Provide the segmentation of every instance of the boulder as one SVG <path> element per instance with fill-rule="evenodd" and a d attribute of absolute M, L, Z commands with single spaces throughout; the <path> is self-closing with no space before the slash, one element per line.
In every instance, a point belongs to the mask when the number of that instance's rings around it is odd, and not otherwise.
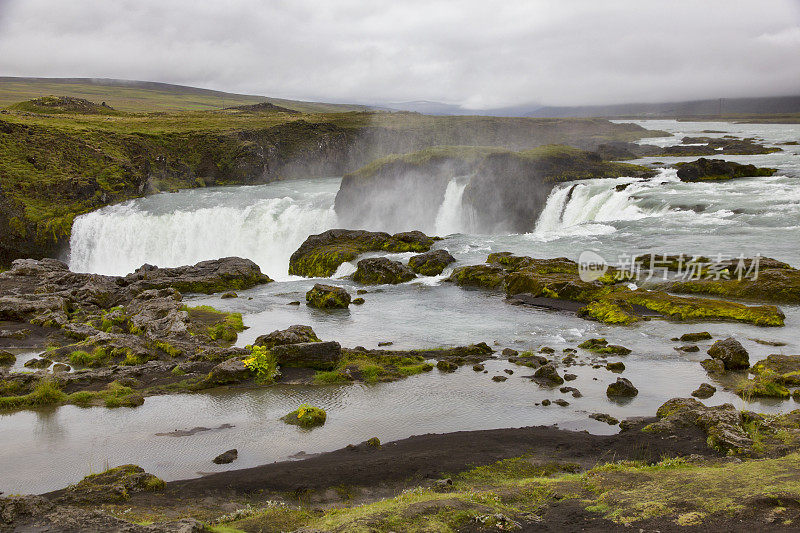
<path fill-rule="evenodd" d="M 678 340 L 685 342 L 696 342 L 704 340 L 708 340 L 712 339 L 712 335 L 708 332 L 704 331 L 705 332 L 689 333 L 683 334 Z"/>
<path fill-rule="evenodd" d="M 214 458 L 212 462 L 216 464 L 228 464 L 232 462 L 238 458 L 238 449 L 232 449 L 227 451 L 226 451 Z"/>
<path fill-rule="evenodd" d="M 616 382 L 608 386 L 607 391 L 607 397 L 633 397 L 638 395 L 638 390 L 627 378 L 617 378 Z"/>
<path fill-rule="evenodd" d="M 324 342 L 318 341 L 316 342 L 309 342 L 279 345 L 273 347 L 271 351 L 280 365 L 290 367 L 306 367 L 325 370 L 334 368 L 340 360 L 342 355 L 340 343 L 333 341 Z"/>
<path fill-rule="evenodd" d="M 717 389 L 713 386 L 707 383 L 702 383 L 698 388 L 691 393 L 691 395 L 697 398 L 704 399 L 711 398 L 709 397 L 713 396 Z"/>
<path fill-rule="evenodd" d="M 752 451 L 753 441 L 743 427 L 744 420 L 741 413 L 731 404 L 725 404 L 718 406 L 708 407 L 693 398 L 674 398 L 663 404 L 657 411 L 657 416 L 660 420 L 645 427 L 642 431 L 662 432 L 674 434 L 677 430 L 690 427 L 700 428 L 707 436 L 707 443 L 713 448 L 722 452 L 739 453 Z"/>
<path fill-rule="evenodd" d="M 348 292 L 344 288 L 317 283 L 311 290 L 306 293 L 306 297 L 307 305 L 313 307 L 321 309 L 336 309 L 347 308 L 351 302 L 351 298 Z"/>
<path fill-rule="evenodd" d="M 625 367 L 624 363 L 620 362 L 611 362 L 606 364 L 606 368 L 610 371 L 615 372 L 621 372 L 625 370 Z"/>
<path fill-rule="evenodd" d="M 374 258 L 369 258 L 358 261 L 356 272 L 352 275 L 352 279 L 358 283 L 371 285 L 380 284 L 396 284 L 403 283 L 415 278 L 416 276 L 410 269 L 398 261 L 391 260 L 385 257 L 376 257 Z"/>
<path fill-rule="evenodd" d="M 55 374 L 56 373 L 64 373 L 68 372 L 72 369 L 69 365 L 62 363 L 55 363 L 52 368 L 52 372 Z"/>
<path fill-rule="evenodd" d="M 720 360 L 723 364 L 725 370 L 741 370 L 749 368 L 749 354 L 739 341 L 730 337 L 723 340 L 716 341 L 707 352 L 712 358 Z"/>
<path fill-rule="evenodd" d="M 204 293 L 209 294 L 218 292 L 247 289 L 257 285 L 272 282 L 270 278 L 261 272 L 260 267 L 251 260 L 237 257 L 225 258 L 200 262 L 194 265 L 171 268 L 159 268 L 155 266 L 146 264 L 124 278 L 125 283 L 135 292 L 153 289 L 173 288 L 182 293 Z"/>
<path fill-rule="evenodd" d="M 28 368 L 43 369 L 49 368 L 53 361 L 49 359 L 45 358 L 33 358 L 24 363 L 24 367 Z"/>
<path fill-rule="evenodd" d="M 252 376 L 252 371 L 246 367 L 243 361 L 237 357 L 233 357 L 215 366 L 211 371 L 205 380 L 207 385 L 221 385 L 241 382 Z"/>
<path fill-rule="evenodd" d="M 502 375 L 496 375 L 492 377 L 492 381 L 499 382 L 503 382 L 507 380 L 507 377 Z"/>
<path fill-rule="evenodd" d="M 9 366 L 13 365 L 16 361 L 16 356 L 8 351 L 0 350 L 0 366 Z"/>
<path fill-rule="evenodd" d="M 418 274 L 428 276 L 435 276 L 441 274 L 448 265 L 456 261 L 455 259 L 447 250 L 440 249 L 413 256 L 409 259 L 408 266 L 412 271 Z"/>
<path fill-rule="evenodd" d="M 263 346 L 271 349 L 276 346 L 282 345 L 303 343 L 312 342 L 321 342 L 310 326 L 300 325 L 293 325 L 288 328 L 283 330 L 276 330 L 268 334 L 257 337 L 253 344 L 259 346 Z"/>
<path fill-rule="evenodd" d="M 552 363 L 548 363 L 537 369 L 533 376 L 533 380 L 540 384 L 547 385 L 558 385 L 563 384 L 564 380 L 558 373 L 555 367 Z"/>

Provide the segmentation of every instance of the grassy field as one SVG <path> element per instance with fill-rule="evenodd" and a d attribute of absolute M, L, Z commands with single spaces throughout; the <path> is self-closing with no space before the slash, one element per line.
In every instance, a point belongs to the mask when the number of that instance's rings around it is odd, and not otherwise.
<path fill-rule="evenodd" d="M 15 103 L 50 95 L 79 97 L 98 103 L 105 102 L 111 107 L 120 111 L 136 113 L 213 110 L 229 107 L 267 102 L 303 112 L 325 113 L 364 110 L 365 106 L 357 106 L 299 101 L 252 95 L 237 94 L 163 83 L 117 80 L 81 78 L 32 78 L 0 77 L 0 107 L 6 107 Z"/>

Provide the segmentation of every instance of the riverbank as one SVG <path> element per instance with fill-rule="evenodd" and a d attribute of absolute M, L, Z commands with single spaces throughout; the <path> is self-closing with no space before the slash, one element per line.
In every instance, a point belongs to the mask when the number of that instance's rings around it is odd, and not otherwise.
<path fill-rule="evenodd" d="M 738 412 L 730 405 L 709 409 L 692 400 L 672 400 L 658 410 L 658 417 L 625 421 L 619 434 L 604 436 L 544 427 L 423 435 L 384 444 L 376 439 L 306 458 L 161 484 L 132 467 L 94 476 L 66 489 L 34 497 L 0 498 L 4 529 L 55 528 L 68 532 L 83 527 L 132 531 L 396 531 L 401 524 L 404 531 L 508 531 L 623 531 L 633 526 L 648 531 L 736 530 L 768 524 L 772 531 L 791 530 L 798 518 L 796 476 L 798 468 L 796 449 L 800 441 L 800 410 L 784 416 L 764 419 Z M 753 458 L 752 437 L 768 444 Z M 709 444 L 711 434 L 726 434 L 714 449 Z M 727 446 L 748 441 L 750 445 L 733 452 Z M 782 431 L 779 441 L 770 436 Z"/>

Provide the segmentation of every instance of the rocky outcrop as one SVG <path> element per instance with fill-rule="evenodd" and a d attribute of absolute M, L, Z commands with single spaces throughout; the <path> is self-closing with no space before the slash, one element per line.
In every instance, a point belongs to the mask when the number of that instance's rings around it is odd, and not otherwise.
<path fill-rule="evenodd" d="M 457 267 L 448 279 L 460 286 L 503 290 L 516 303 L 576 312 L 578 316 L 610 324 L 627 325 L 651 316 L 661 316 L 678 320 L 726 320 L 746 322 L 761 326 L 783 326 L 785 315 L 775 306 L 748 306 L 740 303 L 708 298 L 679 297 L 660 290 L 630 289 L 623 274 L 611 268 L 596 280 L 581 279 L 577 263 L 566 258 L 539 259 L 504 252 L 489 254 L 487 264 Z"/>
<path fill-rule="evenodd" d="M 378 284 L 398 284 L 403 283 L 415 278 L 416 276 L 410 269 L 398 261 L 391 260 L 385 257 L 377 257 L 358 260 L 356 272 L 352 275 L 352 279 L 358 283 L 371 285 Z"/>
<path fill-rule="evenodd" d="M 309 236 L 290 258 L 289 274 L 310 277 L 331 277 L 342 263 L 356 259 L 361 253 L 378 251 L 391 252 L 427 252 L 433 243 L 433 239 L 418 231 L 405 232 L 392 235 L 382 232 L 372 232 L 360 230 L 333 229 L 320 234 Z"/>
<path fill-rule="evenodd" d="M 313 288 L 306 293 L 306 300 L 308 306 L 320 309 L 346 309 L 349 305 L 351 301 L 351 296 L 346 290 L 340 287 L 322 284 L 315 284 Z"/>
<path fill-rule="evenodd" d="M 252 371 L 248 368 L 240 358 L 233 357 L 215 366 L 209 374 L 205 382 L 209 386 L 215 386 L 241 382 L 253 376 Z"/>
<path fill-rule="evenodd" d="M 128 500 L 133 494 L 144 492 L 154 492 L 164 490 L 165 482 L 136 465 L 124 465 L 113 468 L 101 473 L 88 476 L 78 483 L 65 489 L 59 500 L 74 503 L 120 502 Z"/>
<path fill-rule="evenodd" d="M 238 449 L 231 449 L 219 455 L 212 460 L 213 463 L 218 464 L 230 464 L 238 458 Z"/>
<path fill-rule="evenodd" d="M 276 330 L 268 334 L 257 337 L 253 344 L 259 346 L 263 346 L 270 349 L 276 346 L 291 344 L 314 342 L 321 342 L 310 326 L 300 325 L 293 325 L 284 330 Z"/>
<path fill-rule="evenodd" d="M 771 375 L 776 382 L 786 386 L 800 386 L 800 355 L 771 354 L 766 358 L 754 364 L 751 369 L 751 373 L 759 375 Z"/>
<path fill-rule="evenodd" d="M 468 181 L 462 197 L 463 210 L 472 221 L 474 231 L 489 233 L 506 231 L 517 233 L 530 231 L 555 184 L 570 180 L 607 177 L 652 175 L 653 171 L 644 167 L 603 161 L 597 154 L 562 145 L 548 145 L 520 152 L 488 147 L 447 146 L 431 148 L 416 153 L 387 157 L 344 177 L 334 205 L 339 219 L 352 226 L 368 225 L 380 220 L 387 227 L 405 228 L 411 219 L 416 226 L 425 229 L 434 228 L 436 215 L 443 201 L 446 188 L 453 176 L 468 176 Z"/>
<path fill-rule="evenodd" d="M 174 268 L 160 268 L 146 264 L 124 278 L 126 282 L 134 292 L 151 289 L 173 288 L 183 293 L 204 293 L 208 294 L 233 290 L 241 290 L 250 288 L 257 285 L 272 282 L 270 278 L 262 273 L 259 267 L 252 260 L 235 257 L 229 257 L 220 259 L 200 262 L 194 265 Z"/>
<path fill-rule="evenodd" d="M 707 352 L 712 358 L 721 361 L 726 370 L 741 370 L 749 368 L 749 354 L 739 341 L 729 337 L 723 340 L 716 341 Z"/>
<path fill-rule="evenodd" d="M 701 158 L 692 162 L 678 163 L 674 166 L 678 167 L 677 175 L 680 180 L 686 182 L 715 181 L 724 181 L 736 178 L 749 177 L 760 177 L 771 176 L 778 170 L 771 168 L 760 168 L 750 164 L 745 165 L 718 159 L 711 159 Z"/>
<path fill-rule="evenodd" d="M 660 420 L 645 427 L 643 431 L 670 433 L 682 428 L 695 427 L 700 429 L 706 434 L 709 446 L 722 452 L 740 453 L 748 453 L 752 451 L 753 441 L 743 427 L 745 420 L 741 413 L 731 404 L 725 404 L 718 406 L 708 407 L 693 398 L 674 398 L 663 404 L 657 411 L 657 415 Z"/>
<path fill-rule="evenodd" d="M 409 259 L 408 266 L 415 273 L 426 276 L 435 276 L 441 274 L 448 265 L 456 261 L 454 257 L 446 250 L 440 249 L 413 256 Z"/>
<path fill-rule="evenodd" d="M 773 303 L 800 304 L 800 270 L 774 259 L 764 257 L 756 259 L 732 260 L 722 264 L 726 267 L 717 280 L 715 276 L 683 281 L 670 282 L 665 285 L 670 292 L 688 294 L 701 294 L 713 296 Z"/>

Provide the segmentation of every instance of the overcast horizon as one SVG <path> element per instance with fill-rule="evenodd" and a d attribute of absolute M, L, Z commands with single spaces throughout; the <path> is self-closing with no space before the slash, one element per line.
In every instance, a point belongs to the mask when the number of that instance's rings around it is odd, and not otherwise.
<path fill-rule="evenodd" d="M 507 2 L 495 7 L 482 2 L 409 1 L 401 3 L 345 1 L 325 4 L 302 0 L 263 3 L 252 0 L 196 5 L 186 0 L 167 2 L 151 0 L 112 2 L 79 0 L 66 3 L 37 0 L 0 0 L 0 76 L 111 78 L 163 82 L 240 93 L 293 99 L 374 104 L 414 101 L 434 101 L 476 109 L 532 105 L 594 105 L 800 94 L 800 1 L 780 0 L 756 3 L 716 1 L 655 3 L 633 2 Z"/>

